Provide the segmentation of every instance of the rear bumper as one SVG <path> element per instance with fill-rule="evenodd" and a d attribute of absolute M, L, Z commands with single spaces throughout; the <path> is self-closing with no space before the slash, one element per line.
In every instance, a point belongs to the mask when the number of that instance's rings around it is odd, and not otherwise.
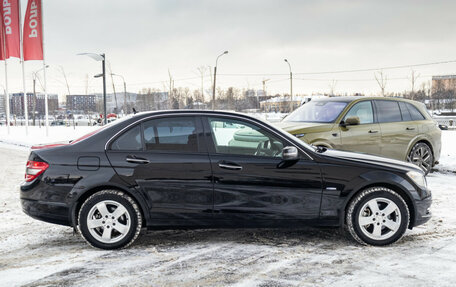
<path fill-rule="evenodd" d="M 424 224 L 425 223 L 431 219 L 432 215 L 432 214 L 430 210 L 430 207 L 432 203 L 432 198 L 433 197 L 429 196 L 419 201 L 416 201 L 415 220 L 413 227 Z"/>
<path fill-rule="evenodd" d="M 51 223 L 63 225 L 67 226 L 71 226 L 70 221 L 68 216 L 69 212 L 67 205 L 63 203 L 47 202 L 22 198 L 21 199 L 21 203 L 23 212 L 35 219 Z"/>

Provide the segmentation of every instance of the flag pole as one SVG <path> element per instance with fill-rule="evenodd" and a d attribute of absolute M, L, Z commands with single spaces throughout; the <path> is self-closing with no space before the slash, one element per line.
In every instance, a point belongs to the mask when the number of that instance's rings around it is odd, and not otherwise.
<path fill-rule="evenodd" d="M 19 11 L 19 24 L 20 44 L 20 49 L 22 68 L 23 89 L 24 101 L 24 111 L 26 123 L 26 135 L 28 135 L 28 103 L 26 90 L 25 71 L 25 65 L 23 47 L 23 37 L 22 24 L 21 5 L 21 1 L 18 1 Z"/>
<path fill-rule="evenodd" d="M 41 9 L 41 26 L 42 30 L 41 32 L 42 40 L 42 44 L 43 64 L 43 77 L 45 101 L 45 114 L 46 136 L 50 135 L 49 134 L 49 119 L 48 112 L 49 114 L 48 102 L 48 98 L 46 80 L 46 71 L 44 42 L 44 25 L 43 0 L 40 1 Z"/>
<path fill-rule="evenodd" d="M 8 85 L 7 66 L 7 60 L 5 56 L 5 86 L 6 112 L 6 117 L 7 131 L 9 135 L 10 133 L 10 114 L 9 95 Z M 3 49 L 5 46 L 5 37 L 3 37 L 1 45 L 2 43 Z"/>

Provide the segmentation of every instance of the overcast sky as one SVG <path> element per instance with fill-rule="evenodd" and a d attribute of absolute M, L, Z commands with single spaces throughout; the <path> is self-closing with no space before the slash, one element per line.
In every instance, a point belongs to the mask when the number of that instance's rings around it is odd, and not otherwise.
<path fill-rule="evenodd" d="M 198 67 L 214 67 L 216 56 L 226 50 L 230 52 L 219 60 L 217 86 L 261 89 L 263 79 L 270 79 L 266 86 L 269 93 L 289 92 L 288 67 L 283 58 L 290 60 L 294 74 L 294 94 L 329 93 L 331 80 L 337 80 L 335 92 L 359 92 L 368 94 L 380 92 L 372 72 L 305 75 L 300 73 L 360 69 L 456 60 L 456 16 L 456 1 L 270 1 L 263 0 L 195 1 L 165 0 L 161 1 L 89 0 L 72 0 L 44 1 L 45 56 L 48 64 L 48 92 L 65 95 L 66 89 L 60 67 L 64 68 L 68 78 L 71 93 L 85 93 L 85 77 L 89 75 L 89 92 L 101 92 L 101 79 L 94 79 L 93 75 L 101 72 L 101 65 L 89 58 L 75 55 L 82 52 L 105 53 L 113 72 L 123 75 L 126 79 L 128 91 L 135 92 L 148 87 L 162 89 L 168 80 L 168 69 L 176 80 L 175 87 L 201 88 Z M 410 89 L 410 68 L 383 71 L 389 79 L 386 86 L 387 92 L 399 92 Z M 420 74 L 419 83 L 429 81 L 432 75 L 456 74 L 456 63 L 414 68 Z M 8 60 L 10 92 L 22 91 L 22 81 L 19 60 Z M 26 62 L 27 91 L 32 91 L 31 72 L 40 68 L 40 61 Z M 280 74 L 284 75 L 233 76 L 225 74 Z M 116 90 L 123 90 L 121 78 L 115 78 Z M 210 75 L 206 70 L 205 89 L 210 87 Z M 0 68 L 0 83 L 4 85 L 4 70 Z M 108 92 L 112 92 L 111 78 L 107 80 Z M 22 6 L 24 11 L 27 4 L 24 0 Z"/>

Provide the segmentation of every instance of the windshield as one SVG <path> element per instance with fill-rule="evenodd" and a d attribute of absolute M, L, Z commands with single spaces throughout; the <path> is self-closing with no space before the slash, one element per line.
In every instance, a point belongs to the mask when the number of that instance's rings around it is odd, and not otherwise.
<path fill-rule="evenodd" d="M 307 122 L 326 123 L 330 123 L 335 121 L 347 104 L 347 102 L 331 101 L 310 101 L 299 108 L 286 117 L 283 121 L 296 122 Z"/>

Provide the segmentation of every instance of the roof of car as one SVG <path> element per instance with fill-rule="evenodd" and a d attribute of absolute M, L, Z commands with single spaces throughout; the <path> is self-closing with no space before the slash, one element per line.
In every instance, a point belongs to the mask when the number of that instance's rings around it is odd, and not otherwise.
<path fill-rule="evenodd" d="M 396 100 L 401 101 L 416 102 L 411 100 L 403 98 L 395 97 L 391 97 L 371 96 L 339 96 L 341 97 L 337 97 L 317 98 L 311 100 L 316 101 L 322 101 L 343 102 L 352 102 L 358 100 Z"/>

